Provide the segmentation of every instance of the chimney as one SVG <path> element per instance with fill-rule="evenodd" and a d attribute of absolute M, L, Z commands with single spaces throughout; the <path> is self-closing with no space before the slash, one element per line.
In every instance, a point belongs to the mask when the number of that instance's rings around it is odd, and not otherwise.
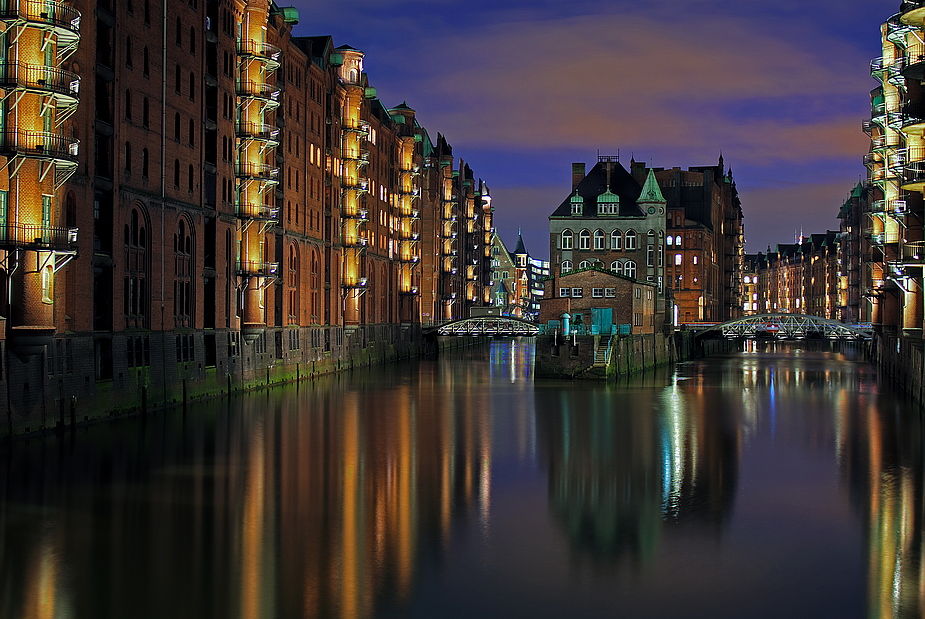
<path fill-rule="evenodd" d="M 585 163 L 572 163 L 572 181 L 573 191 L 577 188 L 580 182 L 584 179 L 585 175 Z"/>

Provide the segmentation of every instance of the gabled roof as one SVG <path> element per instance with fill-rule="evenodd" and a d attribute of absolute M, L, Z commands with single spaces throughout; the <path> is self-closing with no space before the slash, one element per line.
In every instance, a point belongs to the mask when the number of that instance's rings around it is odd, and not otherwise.
<path fill-rule="evenodd" d="M 575 191 L 571 192 L 549 217 L 572 217 L 571 209 L 572 197 L 577 194 L 583 201 L 583 211 L 581 215 L 574 215 L 574 217 L 597 217 L 597 198 L 608 189 L 620 199 L 619 217 L 643 217 L 644 213 L 637 204 L 642 189 L 639 184 L 619 162 L 598 162 L 579 183 Z M 607 166 L 610 166 L 609 185 L 608 180 Z"/>

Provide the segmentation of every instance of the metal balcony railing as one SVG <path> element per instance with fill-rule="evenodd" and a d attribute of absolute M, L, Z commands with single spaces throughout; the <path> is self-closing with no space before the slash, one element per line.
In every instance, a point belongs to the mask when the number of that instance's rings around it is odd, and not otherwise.
<path fill-rule="evenodd" d="M 0 21 L 19 20 L 23 21 L 50 25 L 56 28 L 64 29 L 79 35 L 81 12 L 68 5 L 62 0 L 7 0 L 0 4 Z"/>
<path fill-rule="evenodd" d="M 263 204 L 255 204 L 243 203 L 235 205 L 237 214 L 240 218 L 267 221 L 277 221 L 279 214 L 279 207 Z"/>
<path fill-rule="evenodd" d="M 7 225 L 0 224 L 0 245 L 8 248 L 15 247 L 38 249 L 71 251 L 76 249 L 78 233 L 78 228 L 21 224 L 12 223 Z"/>
<path fill-rule="evenodd" d="M 50 132 L 15 129 L 0 132 L 0 152 L 34 158 L 60 160 L 74 163 L 78 163 L 79 147 L 79 140 Z"/>
<path fill-rule="evenodd" d="M 244 162 L 240 162 L 235 165 L 235 172 L 237 177 L 242 178 L 261 180 L 267 182 L 277 182 L 277 178 L 279 173 L 279 168 L 270 165 Z"/>
<path fill-rule="evenodd" d="M 238 122 L 236 125 L 236 133 L 238 137 L 277 142 L 281 130 L 276 126 L 263 123 L 245 122 Z"/>
<path fill-rule="evenodd" d="M 272 61 L 278 61 L 281 54 L 281 49 L 273 44 L 258 42 L 253 40 L 246 39 L 237 41 L 237 54 L 244 57 L 250 57 L 259 58 Z"/>
<path fill-rule="evenodd" d="M 245 260 L 238 260 L 236 266 L 237 273 L 242 276 L 251 277 L 277 277 L 279 269 L 279 263 Z"/>
<path fill-rule="evenodd" d="M 50 92 L 78 99 L 80 80 L 79 74 L 54 67 L 33 64 L 12 62 L 0 62 L 0 86 L 6 89 L 13 89 L 17 88 Z"/>
<path fill-rule="evenodd" d="M 267 83 L 250 80 L 238 80 L 236 84 L 236 94 L 242 97 L 266 100 L 267 101 L 278 102 L 280 90 L 276 85 Z"/>

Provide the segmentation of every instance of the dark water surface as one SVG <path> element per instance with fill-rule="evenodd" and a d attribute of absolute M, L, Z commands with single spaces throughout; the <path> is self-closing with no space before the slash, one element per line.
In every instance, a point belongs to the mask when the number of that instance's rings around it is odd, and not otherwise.
<path fill-rule="evenodd" d="M 693 362 L 615 384 L 533 381 L 531 340 L 507 341 L 430 360 L 380 367 L 165 413 L 98 424 L 62 438 L 35 439 L 0 448 L 0 618 L 300 618 L 689 617 L 718 618 L 921 617 L 925 611 L 923 433 L 919 412 L 878 380 L 872 367 L 848 354 L 782 346 Z"/>

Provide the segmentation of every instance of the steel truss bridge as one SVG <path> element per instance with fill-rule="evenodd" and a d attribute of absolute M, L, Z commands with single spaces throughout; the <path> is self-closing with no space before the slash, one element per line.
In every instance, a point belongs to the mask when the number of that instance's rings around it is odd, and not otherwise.
<path fill-rule="evenodd" d="M 539 324 L 512 317 L 485 316 L 481 317 L 471 317 L 444 324 L 427 331 L 442 336 L 536 336 L 539 332 Z"/>
<path fill-rule="evenodd" d="M 741 338 L 755 338 L 794 339 L 817 338 L 840 340 L 870 339 L 873 335 L 870 327 L 846 324 L 841 322 L 803 314 L 780 313 L 753 315 L 698 329 L 698 338 L 714 334 L 732 339 Z"/>

